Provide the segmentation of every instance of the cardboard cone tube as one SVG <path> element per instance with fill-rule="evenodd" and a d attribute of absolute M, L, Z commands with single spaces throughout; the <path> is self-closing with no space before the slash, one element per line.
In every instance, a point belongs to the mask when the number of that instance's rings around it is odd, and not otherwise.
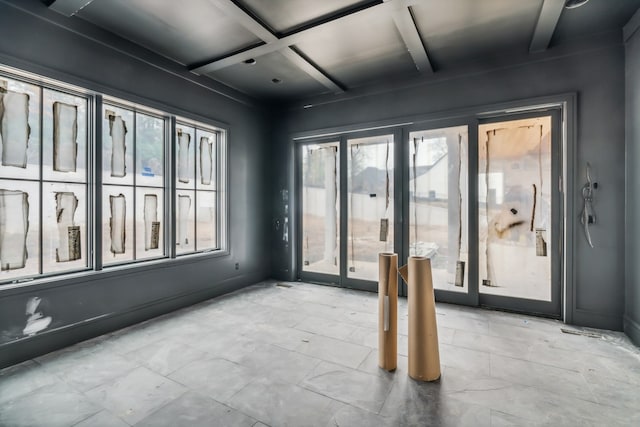
<path fill-rule="evenodd" d="M 434 295 L 430 259 L 425 257 L 410 257 L 408 263 L 408 342 L 409 346 L 408 353 L 409 375 L 413 379 L 421 381 L 435 381 L 441 376 Z"/>
<path fill-rule="evenodd" d="M 397 367 L 397 317 L 398 289 L 397 276 L 398 258 L 396 253 L 379 253 L 379 260 L 378 306 L 379 317 L 378 352 L 379 366 L 388 371 L 394 371 Z"/>

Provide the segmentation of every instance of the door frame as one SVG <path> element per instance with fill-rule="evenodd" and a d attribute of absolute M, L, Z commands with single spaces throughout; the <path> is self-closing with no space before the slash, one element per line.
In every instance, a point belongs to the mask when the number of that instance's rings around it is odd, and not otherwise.
<path fill-rule="evenodd" d="M 305 139 L 295 143 L 295 192 L 296 196 L 295 211 L 296 236 L 297 248 L 295 258 L 297 277 L 301 280 L 315 283 L 373 292 L 377 292 L 378 282 L 348 277 L 348 221 L 342 219 L 348 219 L 349 210 L 348 201 L 348 140 L 353 139 L 389 135 L 393 135 L 393 186 L 395 195 L 402 184 L 397 172 L 401 166 L 400 151 L 402 144 L 396 143 L 402 139 L 402 129 L 397 127 L 348 132 L 333 136 L 326 136 Z M 328 143 L 338 143 L 339 175 L 338 173 L 339 205 L 339 221 L 338 226 L 339 244 L 338 248 L 339 264 L 339 271 L 338 275 L 304 271 L 302 255 L 303 247 L 303 228 L 302 213 L 303 199 L 302 176 L 303 171 L 302 162 L 302 149 L 305 145 L 326 144 Z M 392 206 L 394 213 L 393 229 L 394 233 L 393 251 L 397 253 L 403 247 L 402 242 L 401 220 L 395 212 L 400 212 L 402 200 L 394 196 Z"/>
<path fill-rule="evenodd" d="M 402 144 L 403 168 L 403 186 L 405 190 L 402 194 L 402 212 L 410 213 L 410 155 L 410 133 L 462 126 L 467 126 L 468 133 L 467 144 L 467 165 L 468 175 L 467 180 L 468 196 L 468 204 L 467 208 L 468 220 L 467 228 L 468 232 L 468 242 L 469 260 L 467 264 L 467 281 L 466 292 L 458 292 L 441 289 L 434 289 L 436 301 L 464 305 L 479 306 L 478 289 L 478 274 L 477 263 L 470 260 L 477 259 L 478 250 L 477 240 L 472 238 L 477 232 L 477 222 L 472 220 L 477 213 L 477 181 L 475 177 L 477 173 L 477 162 L 472 162 L 472 159 L 477 158 L 477 126 L 478 120 L 472 116 L 457 118 L 447 118 L 434 120 L 424 123 L 415 123 L 404 128 Z M 410 251 L 410 219 L 403 223 L 402 231 L 404 244 L 399 255 L 400 264 L 407 264 Z M 403 283 L 402 295 L 407 296 L 407 285 Z"/>
<path fill-rule="evenodd" d="M 551 194 L 551 238 L 548 243 L 551 260 L 551 301 L 536 300 L 509 296 L 483 294 L 480 289 L 478 271 L 479 266 L 477 262 L 475 266 L 476 274 L 476 281 L 475 285 L 478 290 L 478 302 L 480 306 L 557 318 L 561 318 L 563 301 L 562 288 L 562 272 L 564 268 L 564 261 L 562 257 L 562 251 L 564 236 L 562 192 L 560 185 L 563 173 L 562 168 L 563 162 L 561 120 L 561 111 L 558 106 L 519 112 L 498 114 L 477 120 L 476 132 L 480 125 L 501 122 L 551 116 L 551 178 L 550 182 Z M 471 218 L 475 225 L 476 235 L 472 237 L 475 242 L 475 259 L 479 260 L 479 218 L 478 199 L 477 194 L 474 200 L 475 208 L 475 217 Z M 478 158 L 479 137 L 477 133 L 475 144 L 476 157 L 474 162 L 476 171 L 475 175 L 476 181 L 474 186 L 477 193 L 478 185 Z"/>

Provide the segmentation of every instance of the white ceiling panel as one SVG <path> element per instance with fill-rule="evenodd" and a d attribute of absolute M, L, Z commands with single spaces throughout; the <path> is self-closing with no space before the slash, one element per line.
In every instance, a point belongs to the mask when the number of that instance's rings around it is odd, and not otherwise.
<path fill-rule="evenodd" d="M 97 25 L 182 64 L 187 65 L 219 57 L 260 42 L 258 38 L 243 27 L 229 18 L 219 9 L 207 0 L 190 0 L 186 1 L 164 0 L 95 0 L 79 11 L 78 16 Z"/>

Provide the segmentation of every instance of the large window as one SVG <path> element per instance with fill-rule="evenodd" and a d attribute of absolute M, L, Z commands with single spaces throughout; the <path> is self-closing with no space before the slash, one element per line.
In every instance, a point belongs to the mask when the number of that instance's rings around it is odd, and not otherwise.
<path fill-rule="evenodd" d="M 165 119 L 159 116 L 105 101 L 103 105 L 102 166 L 102 207 L 103 265 L 153 258 L 158 258 L 166 255 L 164 240 L 165 185 L 165 160 L 164 155 L 166 142 Z"/>
<path fill-rule="evenodd" d="M 27 281 L 41 277 L 103 267 L 116 268 L 124 264 L 205 252 L 225 253 L 226 247 L 226 129 L 183 118 L 176 119 L 169 114 L 122 100 L 101 98 L 83 89 L 0 66 L 0 283 Z M 102 131 L 93 136 L 95 123 L 101 123 Z M 173 121 L 177 122 L 175 135 L 170 131 Z M 170 170 L 177 171 L 171 178 Z"/>
<path fill-rule="evenodd" d="M 175 203 L 176 253 L 181 254 L 222 249 L 224 238 L 224 202 L 222 198 L 225 177 L 223 173 L 225 152 L 224 132 L 220 129 L 205 126 L 199 123 L 179 119 L 176 124 L 175 146 L 176 172 L 175 180 L 176 184 Z"/>
<path fill-rule="evenodd" d="M 0 75 L 0 142 L 1 146 L 0 175 L 0 281 L 25 279 L 40 275 L 85 269 L 91 265 L 87 256 L 88 238 L 88 170 L 87 151 L 91 125 L 89 97 L 65 88 L 35 84 L 15 78 Z"/>

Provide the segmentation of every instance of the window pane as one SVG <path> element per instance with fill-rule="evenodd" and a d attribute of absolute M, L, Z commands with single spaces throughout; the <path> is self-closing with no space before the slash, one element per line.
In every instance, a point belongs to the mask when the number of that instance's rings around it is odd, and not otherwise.
<path fill-rule="evenodd" d="M 551 234 L 551 160 L 552 122 L 551 115 L 479 125 L 478 163 L 479 287 L 480 293 L 537 300 L 552 301 L 552 268 L 550 244 L 555 237 Z"/>
<path fill-rule="evenodd" d="M 40 273 L 39 260 L 40 255 L 39 232 L 39 184 L 35 182 L 6 180 L 0 180 L 0 280 L 4 281 L 19 277 L 32 276 Z"/>
<path fill-rule="evenodd" d="M 86 186 L 81 184 L 53 183 L 43 183 L 43 273 L 47 273 L 86 268 L 88 264 L 87 251 L 87 208 Z"/>
<path fill-rule="evenodd" d="M 103 263 L 104 265 L 133 260 L 134 236 L 133 223 L 134 225 L 134 195 L 132 187 L 105 185 L 103 187 L 103 216 L 102 220 L 103 252 Z"/>
<path fill-rule="evenodd" d="M 409 194 L 410 198 L 409 226 L 410 256 L 425 256 L 431 259 L 434 288 L 463 292 L 467 292 L 468 250 L 468 191 L 468 162 L 467 152 L 468 131 L 467 126 L 454 127 L 415 132 L 411 132 L 409 140 L 410 168 Z"/>
<path fill-rule="evenodd" d="M 136 113 L 136 185 L 163 187 L 164 182 L 164 120 L 159 118 L 139 113 Z"/>
<path fill-rule="evenodd" d="M 133 163 L 134 113 L 132 111 L 107 104 L 104 104 L 104 114 L 102 135 L 103 177 L 103 183 L 123 185 L 133 185 L 133 173 L 134 175 Z"/>
<path fill-rule="evenodd" d="M 138 187 L 136 190 L 136 259 L 155 258 L 164 256 L 164 238 L 163 233 L 164 227 L 163 208 L 164 204 L 163 189 L 147 187 Z"/>
<path fill-rule="evenodd" d="M 180 254 L 195 251 L 195 191 L 178 190 L 176 194 L 176 217 L 175 221 L 176 235 L 176 253 Z"/>
<path fill-rule="evenodd" d="M 43 89 L 43 96 L 43 179 L 70 182 L 86 182 L 87 176 L 87 124 L 88 104 L 86 98 L 47 89 Z"/>
<path fill-rule="evenodd" d="M 378 281 L 378 253 L 383 252 L 392 252 L 394 248 L 393 226 L 394 222 L 393 185 L 394 180 L 393 135 L 383 135 L 372 137 L 348 140 L 348 240 L 348 277 L 374 281 Z"/>
<path fill-rule="evenodd" d="M 196 248 L 198 250 L 216 249 L 218 247 L 217 242 L 217 230 L 216 215 L 217 205 L 216 200 L 217 196 L 217 192 L 201 191 L 197 191 L 196 200 L 197 205 L 196 216 L 197 221 L 196 226 L 197 237 Z"/>
<path fill-rule="evenodd" d="M 303 215 L 302 220 L 303 240 L 302 244 L 303 266 L 304 271 L 339 275 L 339 234 L 338 229 L 339 219 L 339 203 L 340 197 L 338 181 L 339 173 L 339 165 L 338 142 L 318 145 L 306 145 L 302 147 L 302 193 Z"/>
<path fill-rule="evenodd" d="M 0 113 L 0 142 L 2 149 L 0 167 L 0 176 L 8 178 L 19 178 L 36 180 L 40 178 L 40 88 L 34 85 L 4 78 L 0 76 L 0 104 L 4 105 Z"/>
<path fill-rule="evenodd" d="M 215 190 L 217 178 L 216 176 L 217 148 L 217 133 L 204 131 L 197 128 L 196 133 L 196 183 L 197 189 Z"/>
<path fill-rule="evenodd" d="M 176 184 L 177 188 L 193 189 L 195 184 L 195 146 L 197 145 L 195 141 L 195 129 L 178 123 L 176 127 L 176 149 L 175 153 L 176 175 Z"/>

